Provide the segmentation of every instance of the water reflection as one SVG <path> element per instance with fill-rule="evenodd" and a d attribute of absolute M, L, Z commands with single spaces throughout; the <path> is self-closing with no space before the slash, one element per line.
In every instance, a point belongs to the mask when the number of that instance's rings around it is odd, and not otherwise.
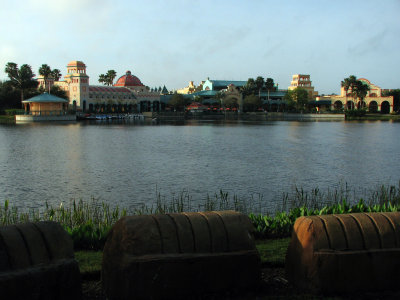
<path fill-rule="evenodd" d="M 37 123 L 0 127 L 0 197 L 26 208 L 43 206 L 46 201 L 55 205 L 70 199 L 87 199 L 95 197 L 110 203 L 130 207 L 144 203 L 149 205 L 154 204 L 157 190 L 168 199 L 184 190 L 189 191 L 194 207 L 204 202 L 207 194 L 212 195 L 221 189 L 249 199 L 252 195 L 262 195 L 262 208 L 273 209 L 281 204 L 282 193 L 290 190 L 295 185 L 310 189 L 318 186 L 323 189 L 336 187 L 339 182 L 347 182 L 350 186 L 375 188 L 379 184 L 397 184 L 400 177 L 400 163 L 397 159 L 400 143 L 398 137 L 400 123 L 382 122 L 299 122 L 275 121 L 253 122 L 208 122 L 193 120 L 182 124 L 158 124 L 141 122 L 83 122 L 68 124 Z"/>

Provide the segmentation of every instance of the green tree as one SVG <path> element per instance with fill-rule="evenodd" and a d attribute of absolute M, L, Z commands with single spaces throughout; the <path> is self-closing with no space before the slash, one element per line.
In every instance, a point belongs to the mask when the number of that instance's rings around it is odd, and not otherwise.
<path fill-rule="evenodd" d="M 229 109 L 235 108 L 239 107 L 238 106 L 237 100 L 234 98 L 228 97 L 230 98 L 225 98 L 224 101 L 224 106 L 227 108 L 231 108 Z"/>
<path fill-rule="evenodd" d="M 47 87 L 47 80 L 51 75 L 52 77 L 52 71 L 49 65 L 45 64 L 42 64 L 38 71 L 39 71 L 39 75 L 43 76 L 44 82 L 44 89 L 50 91 L 50 87 L 51 86 Z"/>
<path fill-rule="evenodd" d="M 105 85 L 107 81 L 106 75 L 102 74 L 100 74 L 99 77 L 98 81 L 100 82 L 98 83 L 101 83 Z"/>
<path fill-rule="evenodd" d="M 117 75 L 116 71 L 114 70 L 108 70 L 106 74 L 107 81 L 107 85 L 112 86 L 114 80 Z"/>
<path fill-rule="evenodd" d="M 268 92 L 268 101 L 270 100 L 269 95 L 270 92 L 275 90 L 274 81 L 272 78 L 267 78 L 265 84 L 265 86 Z"/>
<path fill-rule="evenodd" d="M 245 97 L 252 94 L 255 94 L 257 90 L 257 86 L 255 80 L 253 78 L 249 78 L 247 82 L 243 87 L 242 85 L 241 91 L 243 95 Z"/>
<path fill-rule="evenodd" d="M 0 110 L 2 110 L 6 108 L 20 108 L 20 105 L 19 92 L 15 89 L 13 87 L 10 83 L 10 81 L 6 81 L 4 82 L 0 81 Z"/>
<path fill-rule="evenodd" d="M 62 75 L 60 70 L 58 69 L 53 69 L 52 72 L 52 76 L 54 77 L 55 81 L 59 81 Z"/>
<path fill-rule="evenodd" d="M 354 105 L 357 103 L 357 99 L 360 99 L 361 103 L 366 96 L 368 92 L 370 89 L 369 85 L 357 79 L 357 77 L 353 75 L 351 75 L 347 78 L 345 78 L 342 82 L 341 80 L 341 85 L 344 89 L 346 96 L 346 106 L 345 106 L 347 109 L 347 97 L 349 90 L 352 97 Z M 352 106 L 351 108 L 352 110 L 356 107 Z M 362 109 L 361 105 L 357 108 Z"/>
<path fill-rule="evenodd" d="M 263 89 L 264 85 L 264 78 L 260 76 L 258 76 L 255 81 L 255 84 L 257 88 L 258 94 L 260 97 L 261 91 Z"/>
<path fill-rule="evenodd" d="M 8 76 L 10 80 L 9 79 L 9 84 L 20 93 L 21 105 L 24 98 L 24 93 L 28 92 L 29 90 L 36 89 L 38 85 L 38 81 L 34 80 L 35 75 L 32 70 L 31 66 L 27 64 L 23 64 L 19 69 L 17 64 L 12 62 L 8 62 L 5 68 L 5 72 Z"/>
<path fill-rule="evenodd" d="M 284 96 L 284 100 L 287 102 L 289 109 L 293 109 L 297 111 L 302 111 L 307 110 L 307 106 L 309 101 L 308 96 L 308 94 L 306 90 L 299 87 L 296 88 L 288 91 L 288 93 Z"/>
<path fill-rule="evenodd" d="M 180 110 L 180 109 L 184 110 L 185 103 L 185 99 L 183 95 L 176 92 L 172 95 L 172 96 L 169 102 L 169 105 L 173 107 L 176 110 Z"/>
<path fill-rule="evenodd" d="M 215 94 L 214 99 L 216 99 L 223 109 L 224 105 L 224 100 L 226 96 L 224 92 L 222 91 L 218 91 L 216 95 Z"/>
<path fill-rule="evenodd" d="M 359 80 L 357 80 L 355 87 L 355 92 L 356 100 L 359 99 L 360 99 L 360 104 L 358 107 L 358 109 L 362 109 L 363 108 L 362 104 L 364 99 L 368 93 L 368 92 L 370 89 L 369 85 Z"/>
<path fill-rule="evenodd" d="M 244 106 L 246 110 L 247 111 L 256 111 L 262 104 L 262 103 L 261 99 L 257 96 L 253 94 L 251 95 L 247 95 L 244 99 Z"/>

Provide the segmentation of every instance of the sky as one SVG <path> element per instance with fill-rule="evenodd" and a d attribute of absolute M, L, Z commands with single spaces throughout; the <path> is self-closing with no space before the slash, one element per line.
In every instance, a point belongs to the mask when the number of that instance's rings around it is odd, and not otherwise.
<path fill-rule="evenodd" d="M 313 86 L 321 94 L 339 93 L 341 80 L 351 75 L 367 79 L 382 88 L 400 88 L 400 0 L 338 0 L 334 1 L 316 0 L 293 1 L 289 0 L 186 0 L 18 0 L 0 0 L 0 19 L 4 21 L 0 26 L 0 80 L 8 80 L 4 70 L 6 63 L 30 64 L 36 75 L 41 64 L 48 64 L 53 69 L 58 67 L 65 76 L 67 63 L 74 60 L 84 61 L 91 84 L 97 85 L 99 75 L 112 69 L 117 72 L 117 79 L 129 70 L 149 87 L 165 86 L 170 90 L 186 87 L 190 80 L 197 84 L 206 78 L 224 80 L 245 80 L 259 76 L 273 78 L 280 88 L 288 88 L 293 74 L 310 74 Z"/>

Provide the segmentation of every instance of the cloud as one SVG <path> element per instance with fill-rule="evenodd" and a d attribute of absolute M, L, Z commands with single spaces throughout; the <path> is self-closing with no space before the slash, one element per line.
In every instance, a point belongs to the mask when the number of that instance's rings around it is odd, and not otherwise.
<path fill-rule="evenodd" d="M 381 49 L 383 44 L 384 44 L 384 40 L 386 36 L 386 30 L 383 30 L 375 34 L 357 42 L 357 43 L 353 45 L 348 48 L 348 53 L 353 56 L 356 57 L 362 56 L 366 55 L 370 53 L 374 53 Z"/>

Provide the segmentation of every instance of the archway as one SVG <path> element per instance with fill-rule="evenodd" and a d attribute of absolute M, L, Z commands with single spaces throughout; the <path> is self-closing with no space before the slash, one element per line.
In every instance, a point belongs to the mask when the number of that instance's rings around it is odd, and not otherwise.
<path fill-rule="evenodd" d="M 359 101 L 357 104 L 357 109 L 362 109 L 366 107 L 366 105 L 365 101 Z"/>
<path fill-rule="evenodd" d="M 371 101 L 369 104 L 369 112 L 374 113 L 376 113 L 378 110 L 378 103 L 375 101 Z"/>
<path fill-rule="evenodd" d="M 73 102 L 73 111 L 76 111 L 77 105 L 77 103 L 75 99 Z"/>
<path fill-rule="evenodd" d="M 381 104 L 381 113 L 384 114 L 389 114 L 390 112 L 390 105 L 388 101 L 383 101 Z"/>
<path fill-rule="evenodd" d="M 93 105 L 91 102 L 89 105 L 89 112 L 93 112 Z"/>
<path fill-rule="evenodd" d="M 334 104 L 334 110 L 342 110 L 343 108 L 343 104 L 342 102 L 338 100 L 339 101 L 335 101 Z"/>
<path fill-rule="evenodd" d="M 348 110 L 350 110 L 354 109 L 354 102 L 349 100 L 348 102 L 347 100 L 347 105 L 346 106 Z"/>
<path fill-rule="evenodd" d="M 82 108 L 84 113 L 86 110 L 86 100 L 84 100 L 83 103 L 83 107 Z"/>

